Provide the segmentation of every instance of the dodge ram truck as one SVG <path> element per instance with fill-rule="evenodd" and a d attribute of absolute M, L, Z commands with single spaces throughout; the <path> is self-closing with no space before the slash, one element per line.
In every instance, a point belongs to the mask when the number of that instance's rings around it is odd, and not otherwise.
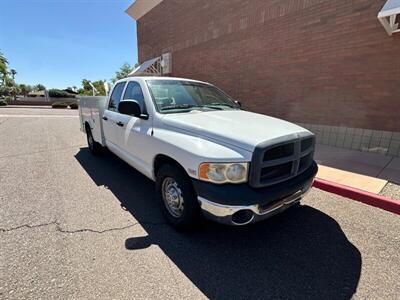
<path fill-rule="evenodd" d="M 100 154 L 105 147 L 124 161 L 155 182 L 156 197 L 167 221 L 176 228 L 188 228 L 205 216 L 219 222 L 232 225 L 243 225 L 267 218 L 297 204 L 311 187 L 317 171 L 317 165 L 314 160 L 315 137 L 310 131 L 287 121 L 243 110 L 240 103 L 212 84 L 188 79 L 165 77 L 138 77 L 125 78 L 116 82 L 109 95 L 105 97 L 81 97 L 79 107 L 81 131 L 86 133 L 89 150 L 94 155 Z"/>

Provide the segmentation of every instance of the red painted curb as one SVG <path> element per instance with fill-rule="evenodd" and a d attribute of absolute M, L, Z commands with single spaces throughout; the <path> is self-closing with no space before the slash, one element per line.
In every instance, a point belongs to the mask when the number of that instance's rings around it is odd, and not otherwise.
<path fill-rule="evenodd" d="M 313 186 L 319 189 L 339 195 L 348 198 L 367 204 L 372 206 L 377 207 L 396 214 L 400 215 L 400 201 L 398 201 L 382 196 L 344 185 L 329 181 L 317 178 L 315 178 Z"/>

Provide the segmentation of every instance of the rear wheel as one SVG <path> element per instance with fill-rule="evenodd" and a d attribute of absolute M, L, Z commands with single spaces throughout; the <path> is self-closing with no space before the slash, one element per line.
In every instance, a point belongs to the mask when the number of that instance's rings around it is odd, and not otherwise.
<path fill-rule="evenodd" d="M 163 213 L 168 222 L 173 226 L 179 229 L 184 229 L 192 227 L 200 220 L 200 208 L 197 200 L 197 196 L 195 192 L 189 177 L 182 169 L 177 166 L 168 164 L 162 166 L 157 173 L 156 182 L 156 196 L 162 208 Z"/>
<path fill-rule="evenodd" d="M 90 152 L 95 155 L 99 155 L 101 153 L 102 147 L 101 145 L 94 140 L 91 130 L 89 126 L 86 126 L 86 129 L 87 141 Z"/>

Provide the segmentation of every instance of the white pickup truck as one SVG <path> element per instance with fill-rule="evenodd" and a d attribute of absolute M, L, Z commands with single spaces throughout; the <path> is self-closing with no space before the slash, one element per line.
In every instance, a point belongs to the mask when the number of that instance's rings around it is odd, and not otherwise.
<path fill-rule="evenodd" d="M 243 110 L 240 104 L 218 88 L 208 83 L 188 79 L 161 77 L 132 77 L 117 81 L 108 97 L 81 97 L 79 108 L 81 130 L 86 134 L 90 151 L 96 155 L 105 147 L 156 183 L 156 196 L 169 223 L 178 228 L 190 227 L 203 215 L 225 224 L 242 225 L 269 217 L 299 202 L 312 185 L 317 169 L 314 159 L 315 137 L 310 131 L 289 122 Z"/>

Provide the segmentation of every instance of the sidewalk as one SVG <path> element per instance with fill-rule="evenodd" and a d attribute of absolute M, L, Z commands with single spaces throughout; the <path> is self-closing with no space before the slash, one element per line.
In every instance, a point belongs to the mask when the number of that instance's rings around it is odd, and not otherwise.
<path fill-rule="evenodd" d="M 400 164 L 400 158 L 374 153 L 351 150 L 318 144 L 316 147 L 315 159 L 319 165 L 319 170 L 317 178 L 358 189 L 375 194 L 384 194 L 388 190 L 388 196 L 395 199 L 400 199 Z"/>

